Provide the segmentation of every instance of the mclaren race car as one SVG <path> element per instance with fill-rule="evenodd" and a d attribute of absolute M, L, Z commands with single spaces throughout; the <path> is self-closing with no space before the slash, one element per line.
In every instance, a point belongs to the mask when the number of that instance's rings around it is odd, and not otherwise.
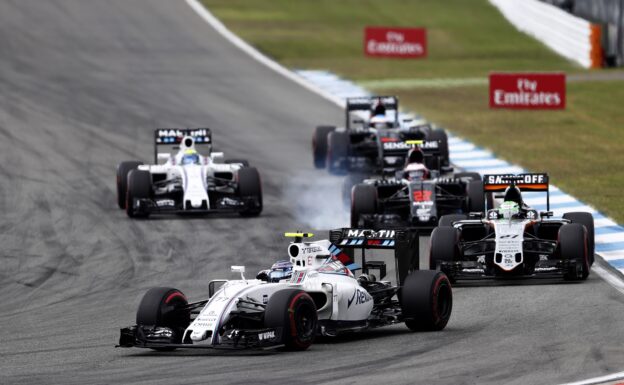
<path fill-rule="evenodd" d="M 484 175 L 484 188 L 485 192 L 504 192 L 502 204 L 497 208 L 489 210 L 485 213 L 472 213 L 468 215 L 451 215 L 440 218 L 440 225 L 431 234 L 430 268 L 445 272 L 452 281 L 466 278 L 511 277 L 562 277 L 567 280 L 585 280 L 589 274 L 594 258 L 594 223 L 592 214 L 584 212 L 565 213 L 561 218 L 554 218 L 549 205 L 548 174 L 520 174 L 516 175 Z M 523 202 L 522 191 L 546 192 L 547 211 L 539 212 L 529 207 Z"/>
<path fill-rule="evenodd" d="M 385 170 L 393 171 L 403 165 L 409 146 L 405 145 L 405 140 L 420 140 L 425 139 L 439 142 L 439 148 L 442 155 L 443 165 L 449 165 L 448 139 L 444 129 L 435 129 L 429 124 L 421 120 L 399 119 L 398 99 L 393 96 L 376 96 L 370 97 L 347 98 L 346 106 L 346 127 L 322 126 L 316 127 L 313 137 L 312 145 L 315 168 L 327 168 L 330 173 L 341 175 L 353 172 L 374 173 L 381 173 Z"/>
<path fill-rule="evenodd" d="M 211 131 L 205 127 L 197 129 L 155 129 L 154 146 L 154 165 L 146 165 L 137 161 L 122 161 L 117 168 L 117 188 L 118 204 L 121 209 L 125 209 L 128 217 L 146 217 L 153 213 L 192 213 L 237 212 L 245 216 L 258 216 L 262 210 L 262 191 L 259 173 L 256 168 L 248 166 L 247 160 L 236 160 L 224 161 L 222 152 L 213 152 Z M 169 149 L 170 152 L 159 152 L 163 148 Z"/>
<path fill-rule="evenodd" d="M 427 168 L 423 151 L 418 147 L 414 147 L 410 151 L 404 168 L 396 172 L 393 178 L 370 178 L 352 187 L 351 194 L 351 227 L 392 228 L 408 227 L 431 231 L 438 223 L 439 218 L 443 215 L 485 211 L 485 206 L 483 186 L 480 175 L 476 173 L 441 174 L 439 170 Z"/>
<path fill-rule="evenodd" d="M 444 273 L 431 270 L 418 270 L 418 237 L 408 231 L 376 231 L 356 229 L 330 230 L 330 239 L 312 242 L 303 241 L 312 234 L 299 233 L 287 234 L 296 238 L 288 247 L 288 260 L 278 262 L 269 271 L 261 271 L 255 279 L 245 279 L 243 266 L 232 266 L 232 271 L 241 273 L 241 279 L 210 281 L 207 299 L 190 303 L 180 290 L 163 287 L 150 289 L 141 300 L 136 317 L 136 325 L 122 329 L 118 346 L 170 350 L 176 348 L 232 348 L 236 349 L 284 347 L 293 350 L 307 350 L 317 335 L 330 336 L 404 322 L 411 331 L 436 331 L 444 329 L 450 317 L 452 308 L 452 292 L 450 284 Z M 386 266 L 382 261 L 366 261 L 365 249 L 383 249 L 394 250 L 397 268 L 397 285 L 385 280 Z M 360 266 L 352 260 L 353 249 L 362 249 L 362 273 L 356 276 Z M 379 280 L 374 276 L 373 271 L 377 272 Z"/>

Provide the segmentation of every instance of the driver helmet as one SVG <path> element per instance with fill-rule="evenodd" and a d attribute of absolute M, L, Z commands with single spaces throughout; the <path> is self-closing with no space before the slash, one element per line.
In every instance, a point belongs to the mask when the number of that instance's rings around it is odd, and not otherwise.
<path fill-rule="evenodd" d="M 407 165 L 404 169 L 404 174 L 406 179 L 410 180 L 420 180 L 427 179 L 429 175 L 429 171 L 425 165 L 421 163 L 412 163 Z"/>
<path fill-rule="evenodd" d="M 505 201 L 500 205 L 499 209 L 499 212 L 504 219 L 512 219 L 515 215 L 519 214 L 520 210 L 518 203 L 513 201 Z"/>
<path fill-rule="evenodd" d="M 200 157 L 196 150 L 191 149 L 187 149 L 184 153 L 181 160 L 181 165 L 198 164 L 200 164 Z"/>
<path fill-rule="evenodd" d="M 288 260 L 281 260 L 276 262 L 272 265 L 270 270 L 268 274 L 268 282 L 279 282 L 280 280 L 289 279 L 292 274 L 293 267 L 292 263 Z"/>

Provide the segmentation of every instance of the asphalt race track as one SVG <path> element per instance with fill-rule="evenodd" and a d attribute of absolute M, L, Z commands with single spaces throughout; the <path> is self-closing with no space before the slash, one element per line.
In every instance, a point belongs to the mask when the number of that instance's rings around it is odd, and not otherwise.
<path fill-rule="evenodd" d="M 318 123 L 340 121 L 344 114 L 330 103 L 261 66 L 215 33 L 183 0 L 137 0 L 0 0 L 0 246 L 0 383 L 146 383 L 317 384 L 322 383 L 523 384 L 573 381 L 624 370 L 624 296 L 593 274 L 584 284 L 497 284 L 457 287 L 452 319 L 444 332 L 412 335 L 403 324 L 337 340 L 322 340 L 303 353 L 228 354 L 196 351 L 157 353 L 136 349 L 114 349 L 120 327 L 132 324 L 139 299 L 150 286 L 176 286 L 193 299 L 201 299 L 211 278 L 230 278 L 229 265 L 245 263 L 251 273 L 286 255 L 283 231 L 345 224 L 343 211 L 318 207 L 321 203 L 339 199 L 340 181 L 312 168 L 310 146 L 312 127 Z M 152 129 L 158 126 L 212 126 L 217 147 L 231 157 L 246 157 L 261 170 L 266 209 L 260 218 L 245 219 L 234 216 L 203 218 L 162 217 L 147 221 L 131 221 L 116 206 L 114 173 L 117 162 L 128 159 L 152 160 Z"/>

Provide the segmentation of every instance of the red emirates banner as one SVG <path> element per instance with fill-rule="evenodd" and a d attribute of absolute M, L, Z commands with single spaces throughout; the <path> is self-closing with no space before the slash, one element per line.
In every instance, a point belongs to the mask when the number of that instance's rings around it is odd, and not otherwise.
<path fill-rule="evenodd" d="M 403 28 L 381 27 L 365 27 L 364 49 L 367 56 L 384 57 L 415 58 L 422 58 L 427 56 L 426 31 L 424 28 Z"/>
<path fill-rule="evenodd" d="M 566 104 L 566 81 L 565 74 L 561 73 L 492 73 L 489 78 L 490 90 L 489 94 L 490 102 L 490 108 L 531 109 L 564 109 Z"/>

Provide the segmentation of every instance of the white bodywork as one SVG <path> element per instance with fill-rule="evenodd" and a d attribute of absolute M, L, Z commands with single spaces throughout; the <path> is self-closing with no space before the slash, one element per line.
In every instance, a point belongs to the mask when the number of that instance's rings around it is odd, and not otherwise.
<path fill-rule="evenodd" d="M 270 283 L 259 280 L 228 280 L 211 298 L 185 332 L 185 338 L 190 337 L 194 344 L 207 344 L 214 345 L 219 343 L 218 329 L 227 322 L 230 314 L 233 310 L 246 308 L 253 309 L 253 305 L 238 301 L 239 299 L 266 304 L 276 291 L 287 288 L 296 288 L 311 293 L 319 293 L 325 296 L 325 302 L 317 310 L 319 320 L 346 321 L 366 321 L 373 309 L 373 299 L 348 270 L 339 261 L 331 260 L 330 245 L 328 240 L 314 242 L 290 243 L 289 250 L 295 246 L 299 252 L 296 256 L 290 258 L 293 265 L 293 273 L 291 278 L 277 283 Z M 232 271 L 241 271 L 241 266 L 235 266 Z"/>
<path fill-rule="evenodd" d="M 180 179 L 184 190 L 183 209 L 200 209 L 203 204 L 205 208 L 210 209 L 210 201 L 208 197 L 207 187 L 207 177 L 215 176 L 215 173 L 231 173 L 233 176 L 243 165 L 238 163 L 228 164 L 223 163 L 223 152 L 211 152 L 207 157 L 198 153 L 200 160 L 200 164 L 192 164 L 182 165 L 182 159 L 186 151 L 191 150 L 195 150 L 195 144 L 192 137 L 185 137 L 181 140 L 179 151 L 175 154 L 163 153 L 159 153 L 157 158 L 166 162 L 162 164 L 152 165 L 140 165 L 137 169 L 147 171 L 153 174 L 166 174 L 166 180 Z M 189 146 L 185 145 L 186 139 L 191 139 L 192 144 Z M 163 188 L 164 189 L 171 188 L 171 185 Z M 188 202 L 191 206 L 186 206 Z M 170 202 L 172 206 L 174 202 Z"/>
<path fill-rule="evenodd" d="M 495 228 L 496 244 L 495 255 L 501 254 L 503 258 L 499 261 L 495 257 L 493 262 L 505 271 L 510 271 L 522 264 L 524 259 L 523 250 L 524 233 L 527 226 L 534 222 L 532 219 L 518 220 L 501 219 L 499 220 L 492 220 L 488 222 Z M 519 258 L 515 257 L 519 253 Z"/>

